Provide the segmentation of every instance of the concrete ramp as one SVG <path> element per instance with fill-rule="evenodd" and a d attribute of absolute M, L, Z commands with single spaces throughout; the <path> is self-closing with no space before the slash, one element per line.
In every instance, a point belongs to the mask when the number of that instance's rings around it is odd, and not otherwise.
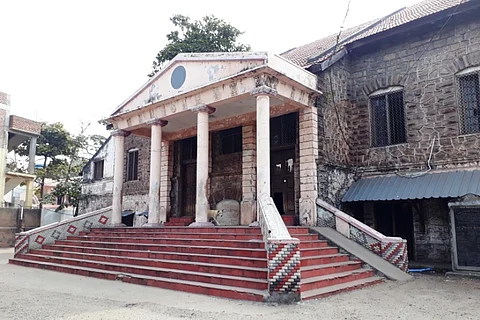
<path fill-rule="evenodd" d="M 384 275 L 387 279 L 398 281 L 408 281 L 414 278 L 407 273 L 404 272 L 395 266 L 359 244 L 347 238 L 332 228 L 324 227 L 311 227 L 311 231 L 320 235 L 337 246 L 371 266 L 374 269 Z"/>

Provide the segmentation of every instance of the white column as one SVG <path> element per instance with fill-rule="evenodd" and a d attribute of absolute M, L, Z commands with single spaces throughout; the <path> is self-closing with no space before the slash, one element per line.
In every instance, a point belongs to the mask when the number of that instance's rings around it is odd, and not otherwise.
<path fill-rule="evenodd" d="M 115 156 L 114 171 L 113 184 L 112 215 L 111 226 L 123 226 L 122 221 L 122 202 L 123 192 L 124 170 L 124 148 L 125 137 L 129 135 L 129 133 L 125 131 L 121 130 L 116 130 L 111 133 L 113 139 L 115 150 Z"/>
<path fill-rule="evenodd" d="M 30 140 L 29 153 L 28 174 L 34 174 L 35 168 L 36 147 L 37 141 L 37 137 L 31 137 Z M 30 180 L 26 182 L 26 185 L 25 207 L 32 207 L 32 203 L 34 184 L 33 180 Z"/>
<path fill-rule="evenodd" d="M 167 217 L 160 217 L 160 191 L 161 169 L 162 137 L 162 127 L 166 125 L 167 121 L 156 119 L 149 122 L 148 124 L 151 124 L 151 145 L 150 168 L 150 178 L 149 201 L 149 206 L 148 223 L 143 226 L 145 227 L 157 227 L 163 225 Z"/>
<path fill-rule="evenodd" d="M 191 110 L 197 113 L 197 141 L 196 186 L 196 213 L 195 222 L 189 226 L 212 226 L 213 224 L 208 221 L 208 213 L 209 207 L 207 195 L 208 171 L 209 140 L 209 115 L 215 111 L 215 108 L 209 107 L 205 105 L 201 105 Z"/>
<path fill-rule="evenodd" d="M 256 152 L 257 174 L 257 199 L 262 195 L 266 195 L 270 196 L 270 95 L 276 95 L 276 90 L 266 86 L 262 86 L 255 89 L 250 93 L 256 97 Z"/>

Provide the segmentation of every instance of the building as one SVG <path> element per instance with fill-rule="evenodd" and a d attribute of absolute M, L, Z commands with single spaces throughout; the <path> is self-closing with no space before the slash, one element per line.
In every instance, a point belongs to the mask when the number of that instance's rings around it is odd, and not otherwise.
<path fill-rule="evenodd" d="M 172 217 L 193 217 L 199 223 L 207 223 L 207 210 L 214 209 L 225 199 L 237 201 L 239 208 L 238 224 L 247 225 L 255 221 L 257 194 L 270 193 L 285 222 L 304 225 L 322 224 L 317 214 L 317 198 L 346 211 L 358 220 L 388 236 L 407 238 L 410 260 L 450 262 L 458 251 L 452 242 L 455 227 L 454 206 L 466 199 L 472 205 L 480 194 L 480 85 L 480 5 L 478 1 L 428 0 L 389 15 L 288 51 L 279 56 L 268 53 L 181 54 L 121 105 L 106 121 L 113 127 L 112 136 L 84 169 L 86 199 L 82 209 L 88 211 L 112 203 L 117 224 L 122 210 L 149 211 L 149 224 L 163 223 Z M 480 212 L 474 205 L 469 212 Z"/>
<path fill-rule="evenodd" d="M 24 206 L 30 208 L 32 204 L 35 174 L 34 174 L 37 137 L 41 134 L 41 123 L 17 116 L 11 114 L 10 95 L 0 92 L 0 193 L 2 198 L 20 184 L 26 183 L 26 190 L 24 202 Z M 20 145 L 26 141 L 30 142 L 29 157 L 27 173 L 15 172 L 7 168 L 7 155 Z M 0 206 L 4 206 L 5 202 L 1 201 Z"/>

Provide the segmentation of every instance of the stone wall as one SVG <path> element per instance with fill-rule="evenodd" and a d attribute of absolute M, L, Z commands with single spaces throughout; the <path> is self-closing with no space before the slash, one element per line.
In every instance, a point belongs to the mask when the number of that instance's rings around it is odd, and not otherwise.
<path fill-rule="evenodd" d="M 415 249 L 415 259 L 419 261 L 451 262 L 451 247 L 450 242 L 451 236 L 450 229 L 448 199 L 428 199 L 421 201 L 420 207 L 420 213 L 414 211 L 414 227 Z"/>
<path fill-rule="evenodd" d="M 367 45 L 368 49 L 358 50 L 349 55 L 350 83 L 353 89 L 351 95 L 352 107 L 349 121 L 350 139 L 355 147 L 350 150 L 351 162 L 358 161 L 366 166 L 366 171 L 388 171 L 396 169 L 423 170 L 431 152 L 431 163 L 433 167 L 452 163 L 457 164 L 474 161 L 480 156 L 480 134 L 461 135 L 460 128 L 459 106 L 456 99 L 455 73 L 471 66 L 480 66 L 480 21 L 472 17 L 454 17 L 435 39 L 430 42 L 433 32 L 438 32 L 441 25 L 435 25 L 432 30 L 423 28 L 404 35 L 398 35 L 389 40 L 379 41 L 371 45 Z M 376 90 L 391 86 L 402 86 L 404 90 L 404 101 L 406 117 L 407 143 L 383 147 L 371 148 L 370 124 L 368 120 L 370 116 L 368 95 Z"/>
<path fill-rule="evenodd" d="M 41 213 L 40 209 L 23 209 L 23 222 L 21 219 L 21 208 L 0 208 L 0 247 L 10 247 L 14 246 L 15 242 L 15 233 L 30 230 L 40 227 Z"/>

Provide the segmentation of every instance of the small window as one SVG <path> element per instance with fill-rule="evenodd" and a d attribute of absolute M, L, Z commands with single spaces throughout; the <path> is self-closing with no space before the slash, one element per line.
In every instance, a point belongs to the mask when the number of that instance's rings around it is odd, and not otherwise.
<path fill-rule="evenodd" d="M 133 150 L 128 152 L 127 165 L 127 181 L 131 181 L 138 180 L 138 150 Z"/>
<path fill-rule="evenodd" d="M 270 144 L 272 148 L 278 147 L 282 147 L 293 146 L 297 143 L 298 130 L 297 121 L 298 123 L 297 113 L 291 113 L 286 115 L 275 117 L 270 119 Z"/>
<path fill-rule="evenodd" d="M 96 179 L 101 179 L 103 178 L 104 170 L 104 160 L 94 161 L 94 167 L 93 178 Z"/>
<path fill-rule="evenodd" d="M 377 147 L 398 144 L 406 142 L 405 112 L 404 110 L 403 89 L 391 88 L 374 93 L 370 98 L 371 113 L 372 121 L 372 146 Z"/>
<path fill-rule="evenodd" d="M 460 108 L 461 128 L 462 134 L 480 133 L 480 83 L 479 79 L 480 71 L 475 71 L 457 77 L 458 87 L 459 92 L 458 97 Z"/>
<path fill-rule="evenodd" d="M 220 150 L 221 154 L 228 154 L 240 152 L 242 151 L 242 127 L 237 127 L 231 129 L 220 131 L 220 140 L 221 146 Z"/>

